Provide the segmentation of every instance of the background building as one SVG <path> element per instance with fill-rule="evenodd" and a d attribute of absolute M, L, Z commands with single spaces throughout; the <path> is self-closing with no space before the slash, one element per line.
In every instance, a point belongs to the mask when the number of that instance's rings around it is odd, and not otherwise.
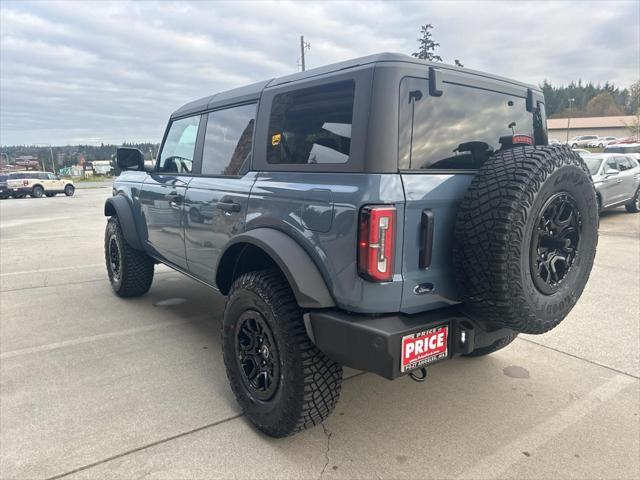
<path fill-rule="evenodd" d="M 626 137 L 631 136 L 634 126 L 638 129 L 638 117 L 634 116 L 606 116 L 604 117 L 591 117 L 559 118 L 547 119 L 547 125 L 549 138 L 553 138 L 562 142 L 567 140 L 567 126 L 569 125 L 568 139 L 581 135 L 588 135 Z"/>

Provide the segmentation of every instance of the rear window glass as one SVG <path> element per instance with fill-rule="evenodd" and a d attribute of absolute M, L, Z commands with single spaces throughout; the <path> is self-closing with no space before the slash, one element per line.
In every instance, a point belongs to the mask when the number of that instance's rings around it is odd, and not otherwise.
<path fill-rule="evenodd" d="M 429 96 L 427 79 L 406 78 L 401 82 L 399 148 L 399 169 L 404 170 L 447 169 L 478 169 L 493 153 L 501 148 L 500 137 L 518 134 L 529 136 L 537 144 L 547 144 L 544 110 L 541 103 L 535 113 L 526 111 L 526 98 L 465 86 L 445 83 L 442 96 L 438 97 Z"/>
<path fill-rule="evenodd" d="M 267 162 L 273 164 L 334 164 L 345 163 L 349 160 L 355 87 L 354 81 L 345 81 L 278 94 L 274 97 L 270 118 L 267 152 Z"/>

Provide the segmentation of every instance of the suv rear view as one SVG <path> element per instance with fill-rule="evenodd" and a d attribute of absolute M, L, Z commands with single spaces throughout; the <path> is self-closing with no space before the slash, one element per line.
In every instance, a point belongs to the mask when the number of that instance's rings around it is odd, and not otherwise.
<path fill-rule="evenodd" d="M 227 373 L 238 402 L 254 424 L 268 435 L 283 436 L 321 422 L 335 408 L 341 388 L 342 365 L 376 373 L 390 380 L 408 374 L 417 379 L 426 376 L 426 366 L 451 357 L 486 355 L 506 346 L 521 332 L 544 333 L 559 324 L 577 301 L 587 281 L 595 253 L 598 217 L 594 188 L 583 160 L 565 146 L 548 147 L 543 94 L 535 87 L 477 72 L 423 62 L 403 55 L 380 54 L 267 81 L 197 100 L 178 109 L 170 118 L 155 168 L 146 171 L 141 151 L 119 148 L 117 165 L 124 171 L 114 184 L 114 196 L 106 203 L 105 261 L 114 292 L 121 297 L 140 296 L 151 287 L 155 262 L 161 262 L 210 286 L 227 296 L 223 321 L 222 344 Z"/>

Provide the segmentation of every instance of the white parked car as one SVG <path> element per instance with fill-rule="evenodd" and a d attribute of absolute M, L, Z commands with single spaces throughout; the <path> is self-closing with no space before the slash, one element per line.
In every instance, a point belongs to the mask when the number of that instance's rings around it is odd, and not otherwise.
<path fill-rule="evenodd" d="M 604 137 L 600 137 L 597 139 L 592 141 L 587 144 L 587 147 L 592 148 L 603 148 L 613 142 L 617 141 L 619 139 L 616 137 L 610 136 L 606 136 Z"/>
<path fill-rule="evenodd" d="M 586 147 L 588 143 L 599 138 L 597 135 L 583 135 L 574 137 L 566 143 L 574 149 L 578 147 Z"/>

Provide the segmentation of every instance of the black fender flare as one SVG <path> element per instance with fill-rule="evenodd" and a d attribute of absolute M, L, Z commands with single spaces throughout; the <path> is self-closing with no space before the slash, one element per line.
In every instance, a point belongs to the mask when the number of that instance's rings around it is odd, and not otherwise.
<path fill-rule="evenodd" d="M 237 261 L 244 249 L 240 248 L 245 243 L 257 247 L 266 253 L 277 265 L 284 274 L 292 289 L 298 305 L 303 308 L 330 308 L 335 307 L 335 303 L 319 270 L 305 250 L 292 238 L 278 230 L 271 228 L 261 227 L 239 234 L 227 243 L 216 267 L 216 284 L 221 292 L 226 295 L 230 287 L 229 278 L 233 278 L 235 268 Z"/>
<path fill-rule="evenodd" d="M 132 248 L 139 250 L 144 250 L 138 234 L 134 218 L 130 201 L 123 195 L 118 195 L 109 198 L 106 200 L 104 208 L 104 215 L 109 217 L 112 216 L 117 216 L 125 239 Z"/>

